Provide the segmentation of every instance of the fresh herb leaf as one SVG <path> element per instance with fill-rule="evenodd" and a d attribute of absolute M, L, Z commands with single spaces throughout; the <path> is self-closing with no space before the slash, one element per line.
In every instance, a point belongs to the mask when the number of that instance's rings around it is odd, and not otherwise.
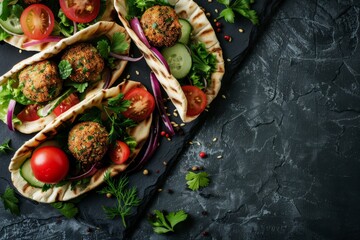
<path fill-rule="evenodd" d="M 51 203 L 51 207 L 52 206 L 55 208 L 62 214 L 67 218 L 71 218 L 75 217 L 78 213 L 79 210 L 78 209 L 74 203 L 68 202 L 53 202 L 55 203 Z"/>
<path fill-rule="evenodd" d="M 205 82 L 206 80 L 208 86 L 211 85 L 211 74 L 215 71 L 216 65 L 216 56 L 213 54 L 208 52 L 204 43 L 199 43 L 195 44 L 192 44 L 190 47 L 191 51 L 191 55 L 193 63 L 191 70 L 189 74 L 189 78 L 194 86 L 196 86 L 202 90 L 205 86 Z"/>
<path fill-rule="evenodd" d="M 134 17 L 140 17 L 146 9 L 147 9 L 155 5 L 164 5 L 171 6 L 171 5 L 168 0 L 127 0 L 126 2 L 128 11 L 127 14 L 126 18 L 129 20 L 133 18 Z"/>
<path fill-rule="evenodd" d="M 4 140 L 6 141 L 0 145 L 0 153 L 7 153 L 5 152 L 10 151 L 14 150 L 10 147 L 10 141 L 11 141 L 9 138 L 8 140 Z"/>
<path fill-rule="evenodd" d="M 129 48 L 129 44 L 126 40 L 126 36 L 125 33 L 117 32 L 115 32 L 112 37 L 111 46 L 111 52 L 113 52 L 117 54 L 121 54 L 125 53 L 128 49 Z"/>
<path fill-rule="evenodd" d="M 109 141 L 110 143 L 114 143 L 116 140 L 123 139 L 127 137 L 128 137 L 127 128 L 135 127 L 137 124 L 137 123 L 130 119 L 124 117 L 120 115 L 115 115 L 109 116 L 108 121 L 110 122 Z"/>
<path fill-rule="evenodd" d="M 0 41 L 2 41 L 11 36 L 10 34 L 9 34 L 4 30 L 0 27 Z"/>
<path fill-rule="evenodd" d="M 230 23 L 234 23 L 235 17 L 235 12 L 239 13 L 239 14 L 248 19 L 255 25 L 259 25 L 259 20 L 256 11 L 251 9 L 251 5 L 256 1 L 252 0 L 235 0 L 232 4 L 230 0 L 216 0 L 221 4 L 225 5 L 226 8 L 221 11 L 219 15 L 218 19 L 223 18 L 228 22 Z"/>
<path fill-rule="evenodd" d="M 158 210 L 154 210 L 154 215 L 149 218 L 149 221 L 152 226 L 155 233 L 162 234 L 169 232 L 174 232 L 174 227 L 179 223 L 187 219 L 188 215 L 185 211 L 181 210 L 176 212 L 171 212 L 165 216 L 163 212 Z"/>
<path fill-rule="evenodd" d="M 60 9 L 58 13 L 58 18 L 61 20 L 55 22 L 55 26 L 54 28 L 57 36 L 58 35 L 62 34 L 66 37 L 69 37 L 73 35 L 74 31 L 74 26 L 72 21 L 68 18 L 66 16 L 62 10 Z"/>
<path fill-rule="evenodd" d="M 99 54 L 103 57 L 101 58 L 107 59 L 109 55 L 110 51 L 110 46 L 107 40 L 103 39 L 97 42 L 97 49 L 99 52 Z"/>
<path fill-rule="evenodd" d="M 71 81 L 67 81 L 65 84 L 65 86 L 69 86 L 73 87 L 80 93 L 81 93 L 85 92 L 86 88 L 90 85 L 89 84 L 88 82 L 79 83 Z"/>
<path fill-rule="evenodd" d="M 121 93 L 115 97 L 111 98 L 108 100 L 108 104 L 107 108 L 111 110 L 116 113 L 120 113 L 126 111 L 129 106 L 131 105 L 131 101 L 127 100 L 123 100 L 124 94 Z"/>
<path fill-rule="evenodd" d="M 102 113 L 100 109 L 96 107 L 92 107 L 91 109 L 88 109 L 84 114 L 83 113 L 79 119 L 79 121 L 85 122 L 86 121 L 91 121 L 96 122 L 102 124 L 101 115 Z"/>
<path fill-rule="evenodd" d="M 110 194 L 116 198 L 116 203 L 115 207 L 102 206 L 108 218 L 112 219 L 118 216 L 121 217 L 122 222 L 124 227 L 127 227 L 126 223 L 125 218 L 132 213 L 132 208 L 138 206 L 142 200 L 137 197 L 137 189 L 134 187 L 128 189 L 128 182 L 129 184 L 128 177 L 124 176 L 117 180 L 111 177 L 110 172 L 106 172 L 104 176 L 104 180 L 107 185 L 103 189 L 98 192 L 101 194 Z"/>
<path fill-rule="evenodd" d="M 15 192 L 12 188 L 8 187 L 7 187 L 4 193 L 0 195 L 0 199 L 3 203 L 4 204 L 4 208 L 10 210 L 11 213 L 17 215 L 21 214 L 20 213 L 20 210 L 18 205 L 19 201 L 15 194 Z"/>
<path fill-rule="evenodd" d="M 4 0 L 0 2 L 0 19 L 4 21 L 6 21 L 10 14 L 10 9 L 9 4 L 10 4 L 12 0 Z"/>
<path fill-rule="evenodd" d="M 194 191 L 199 190 L 197 189 L 202 188 L 208 186 L 209 182 L 210 182 L 209 177 L 207 172 L 202 172 L 196 173 L 189 171 L 186 175 L 187 184 L 190 189 Z"/>
<path fill-rule="evenodd" d="M 59 71 L 59 72 L 61 79 L 67 79 L 71 74 L 73 69 L 72 68 L 71 63 L 70 65 L 69 61 L 65 60 L 61 60 L 58 65 Z"/>

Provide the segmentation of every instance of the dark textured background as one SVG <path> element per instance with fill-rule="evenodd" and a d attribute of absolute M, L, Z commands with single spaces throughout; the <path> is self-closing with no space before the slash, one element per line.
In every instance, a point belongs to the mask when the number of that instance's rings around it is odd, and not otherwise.
<path fill-rule="evenodd" d="M 237 19 L 237 25 L 226 24 L 219 38 L 225 34 L 233 35 L 232 43 L 222 42 L 226 58 L 232 59 L 227 65 L 228 72 L 219 96 L 213 103 L 207 114 L 197 122 L 189 125 L 185 129 L 186 136 L 176 136 L 173 142 L 162 141 L 161 150 L 147 167 L 151 173 L 148 177 L 139 173 L 131 176 L 131 183 L 139 187 L 147 204 L 139 208 L 138 214 L 129 220 L 132 227 L 126 234 L 134 239 L 354 239 L 360 239 L 359 206 L 360 163 L 359 158 L 359 114 L 360 110 L 359 95 L 360 51 L 358 47 L 360 1 L 342 0 L 322 0 L 284 1 L 273 15 L 269 8 L 261 4 L 272 2 L 257 0 L 256 9 L 271 18 L 263 32 L 249 26 L 246 20 Z M 112 203 L 95 192 L 90 194 L 82 202 L 79 215 L 74 219 L 65 219 L 49 206 L 20 198 L 21 216 L 17 217 L 10 214 L 0 205 L 0 239 L 115 239 L 122 238 L 121 220 L 107 220 L 101 210 L 101 204 Z M 162 236 L 154 234 L 146 218 L 146 214 L 155 209 L 173 211 L 184 209 L 191 217 L 176 228 L 176 233 Z M 192 166 L 202 166 L 211 176 L 210 186 L 196 192 L 187 190 L 185 176 Z M 0 193 L 10 184 L 7 168 L 11 154 L 1 156 Z M 17 147 L 26 137 L 6 130 L 2 123 L 0 139 L 11 137 Z M 17 52 L 0 45 L 1 57 Z M 182 151 L 176 144 L 186 141 L 191 136 L 193 144 L 186 144 L 186 150 Z M 1 59 L 2 72 L 12 64 Z M 198 156 L 199 151 L 205 151 L 209 156 L 203 159 Z M 203 1 L 204 5 L 210 10 L 217 6 Z M 161 163 L 168 159 L 172 165 L 165 168 Z M 261 33 L 257 42 L 250 38 Z M 246 29 L 243 34 L 236 30 L 240 27 Z M 243 61 L 247 49 L 252 49 Z M 216 16 L 214 9 L 211 16 Z M 241 54 L 236 54 L 242 48 Z"/>

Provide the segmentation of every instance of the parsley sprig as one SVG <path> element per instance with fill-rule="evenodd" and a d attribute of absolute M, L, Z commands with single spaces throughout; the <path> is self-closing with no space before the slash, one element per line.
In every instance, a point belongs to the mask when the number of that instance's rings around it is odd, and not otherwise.
<path fill-rule="evenodd" d="M 20 214 L 20 210 L 18 205 L 19 201 L 15 194 L 15 191 L 11 188 L 9 187 L 8 186 L 3 194 L 0 194 L 0 199 L 3 203 L 4 204 L 4 208 L 9 210 L 12 214 L 18 215 Z"/>
<path fill-rule="evenodd" d="M 53 202 L 55 203 L 51 203 L 51 207 L 52 206 L 55 208 L 62 214 L 67 218 L 72 218 L 76 216 L 79 210 L 78 209 L 74 203 L 70 202 Z"/>
<path fill-rule="evenodd" d="M 160 234 L 166 233 L 169 232 L 174 232 L 174 227 L 179 223 L 187 219 L 188 215 L 185 211 L 181 210 L 180 210 L 176 212 L 171 212 L 165 215 L 164 214 L 163 212 L 158 210 L 154 210 L 154 214 L 150 216 L 148 220 L 153 227 L 154 232 Z"/>
<path fill-rule="evenodd" d="M 210 181 L 209 176 L 207 172 L 203 172 L 195 173 L 190 171 L 190 172 L 187 173 L 185 179 L 187 180 L 187 184 L 189 188 L 190 189 L 194 191 L 195 191 L 201 188 L 208 186 Z"/>
<path fill-rule="evenodd" d="M 256 10 L 252 10 L 250 5 L 254 3 L 256 1 L 254 0 L 236 0 L 232 2 L 230 1 L 232 0 L 216 0 L 220 3 L 226 6 L 226 8 L 221 11 L 219 15 L 218 19 L 223 18 L 224 18 L 226 22 L 233 23 L 234 23 L 235 18 L 235 14 L 236 12 L 248 19 L 255 25 L 259 25 L 259 21 Z"/>
<path fill-rule="evenodd" d="M 132 208 L 137 206 L 141 203 L 141 199 L 137 198 L 137 189 L 134 187 L 128 188 L 129 183 L 128 178 L 124 176 L 117 180 L 111 177 L 110 173 L 106 172 L 104 176 L 104 180 L 107 185 L 103 189 L 99 191 L 100 194 L 104 194 L 108 195 L 109 194 L 117 199 L 115 207 L 111 207 L 103 206 L 103 209 L 108 217 L 108 218 L 112 219 L 118 216 L 121 217 L 122 222 L 124 227 L 127 227 L 125 218 L 131 214 Z"/>
<path fill-rule="evenodd" d="M 7 153 L 5 152 L 10 151 L 14 150 L 10 147 L 10 141 L 11 141 L 9 138 L 8 140 L 4 140 L 6 141 L 0 145 L 0 153 Z"/>

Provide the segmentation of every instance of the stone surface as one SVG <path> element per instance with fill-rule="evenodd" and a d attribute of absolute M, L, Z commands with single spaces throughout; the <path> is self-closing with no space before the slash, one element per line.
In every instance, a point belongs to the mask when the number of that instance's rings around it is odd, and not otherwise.
<path fill-rule="evenodd" d="M 272 19 L 262 32 L 254 28 L 241 34 L 236 30 L 240 28 L 249 29 L 246 20 L 234 25 L 226 24 L 221 35 L 230 33 L 234 40 L 230 43 L 222 42 L 227 58 L 233 60 L 227 64 L 229 70 L 219 96 L 204 117 L 185 128 L 186 136 L 177 136 L 172 143 L 162 139 L 160 151 L 146 167 L 152 173 L 145 177 L 140 173 L 129 176 L 131 184 L 140 187 L 140 194 L 146 201 L 129 221 L 131 226 L 124 236 L 134 239 L 342 239 L 359 239 L 360 227 L 358 223 L 360 170 L 359 153 L 359 80 L 360 64 L 358 42 L 360 1 L 325 0 L 284 1 L 277 10 L 275 15 L 270 14 L 272 7 L 265 8 L 264 1 L 257 0 L 256 8 Z M 0 239 L 119 239 L 123 237 L 120 219 L 108 220 L 101 210 L 101 204 L 112 204 L 111 200 L 92 192 L 81 201 L 79 216 L 74 219 L 67 220 L 46 204 L 40 204 L 21 198 L 21 216 L 17 217 L 10 214 L 0 204 Z M 146 219 L 146 215 L 155 209 L 170 211 L 185 210 L 190 216 L 188 220 L 175 228 L 176 233 L 165 235 L 155 234 Z M 194 166 L 202 166 L 212 179 L 209 186 L 195 192 L 187 189 L 185 175 Z M 11 154 L 1 156 L 0 194 L 9 184 L 10 174 L 6 171 Z M 29 137 L 1 130 L 1 140 L 5 135 L 13 140 L 13 146 L 17 147 Z M 257 41 L 250 39 L 250 48 L 239 46 L 245 39 L 258 34 L 262 35 Z M 214 17 L 217 5 L 207 4 L 204 0 L 204 6 L 210 9 Z M 184 150 L 180 147 L 172 147 L 187 141 L 190 137 L 192 144 L 187 144 Z M 204 159 L 198 156 L 201 150 L 209 155 Z M 11 66 L 11 62 L 2 62 L 2 67 Z M 168 159 L 170 165 L 165 167 L 162 162 Z M 16 52 L 9 50 L 8 54 Z"/>

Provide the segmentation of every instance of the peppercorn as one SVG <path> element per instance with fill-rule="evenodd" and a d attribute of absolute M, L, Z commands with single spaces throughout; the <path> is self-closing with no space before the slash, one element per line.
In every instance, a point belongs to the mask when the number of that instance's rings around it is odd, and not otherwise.
<path fill-rule="evenodd" d="M 207 154 L 205 152 L 201 151 L 199 154 L 200 157 L 203 158 L 207 157 Z"/>
<path fill-rule="evenodd" d="M 160 134 L 161 136 L 165 136 L 166 134 L 166 132 L 165 131 L 161 131 Z"/>
<path fill-rule="evenodd" d="M 232 40 L 231 36 L 227 35 L 225 35 L 224 38 L 226 41 L 231 42 Z"/>
<path fill-rule="evenodd" d="M 216 27 L 221 28 L 222 26 L 221 22 L 216 22 L 216 25 L 215 23 Z"/>

